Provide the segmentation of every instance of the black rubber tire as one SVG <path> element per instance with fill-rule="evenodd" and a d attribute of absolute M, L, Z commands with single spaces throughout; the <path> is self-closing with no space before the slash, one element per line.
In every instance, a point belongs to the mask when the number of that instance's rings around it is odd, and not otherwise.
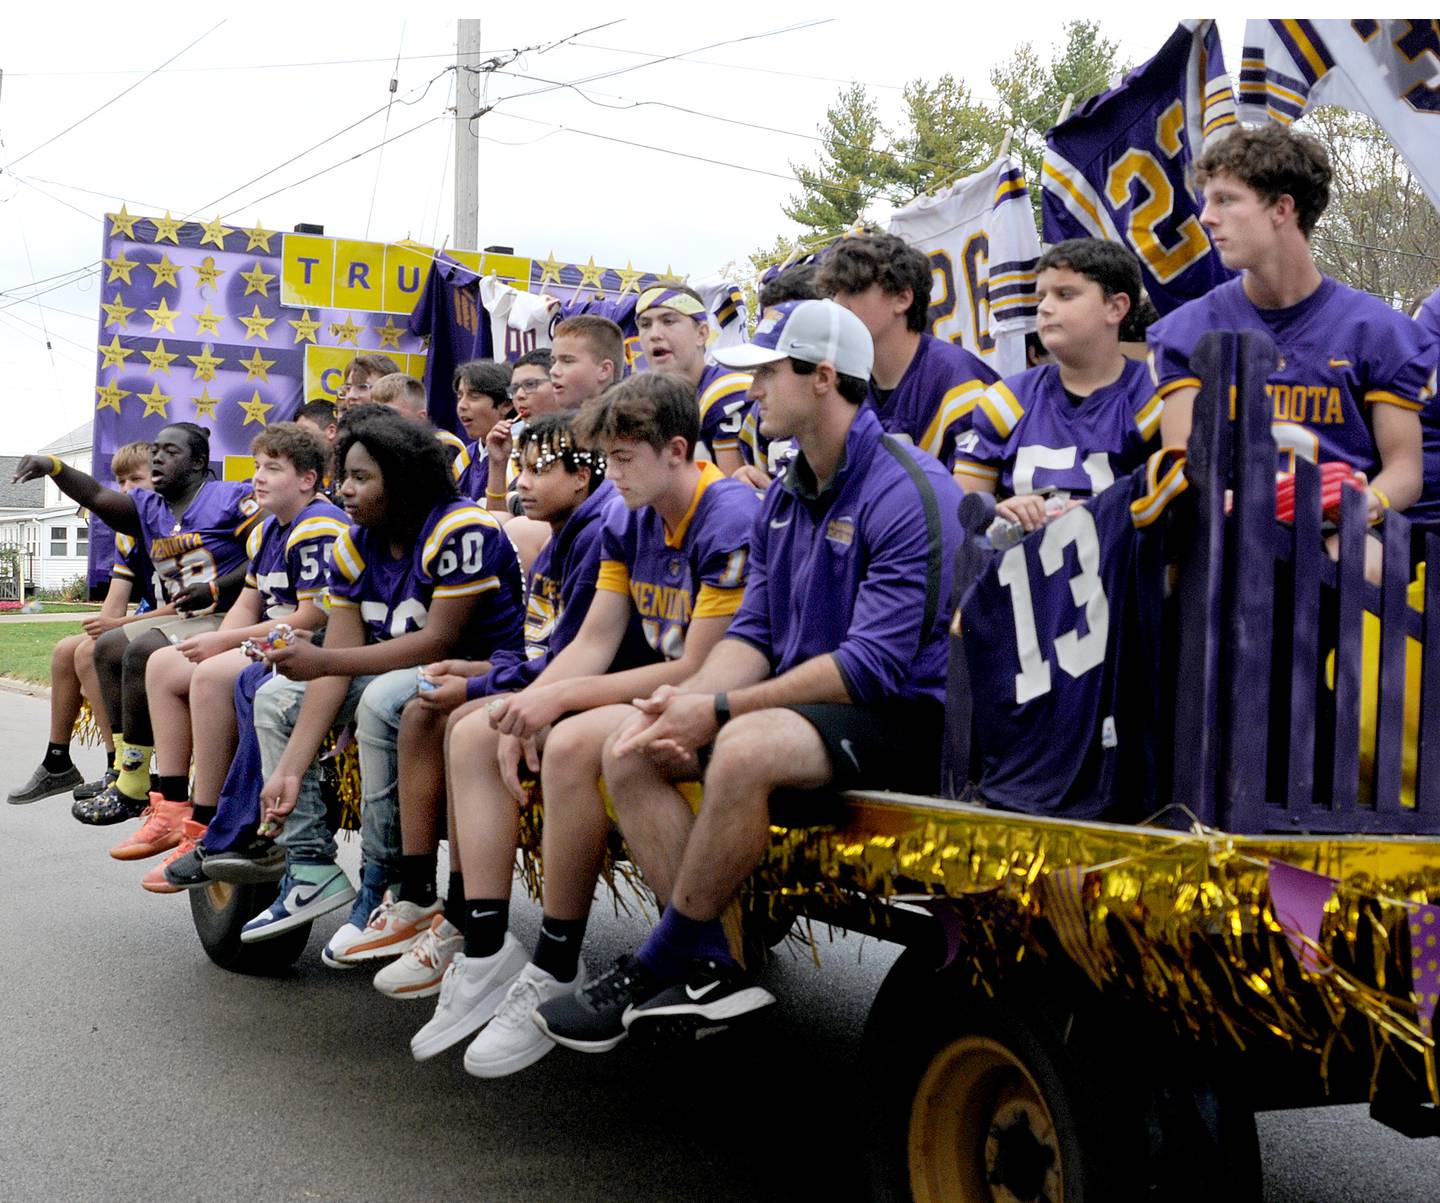
<path fill-rule="evenodd" d="M 207 956 L 219 967 L 233 972 L 251 974 L 272 974 L 287 971 L 301 955 L 308 942 L 312 924 L 306 923 L 273 939 L 251 944 L 240 943 L 240 931 L 245 923 L 275 900 L 277 884 L 243 885 L 215 882 L 206 887 L 189 891 L 193 925 Z"/>

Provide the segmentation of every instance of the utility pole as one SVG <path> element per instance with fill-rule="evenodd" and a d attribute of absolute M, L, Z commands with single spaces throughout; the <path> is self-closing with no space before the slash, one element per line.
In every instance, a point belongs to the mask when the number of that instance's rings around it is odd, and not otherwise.
<path fill-rule="evenodd" d="M 470 119 L 478 108 L 477 68 L 481 47 L 480 20 L 459 18 L 457 26 L 455 157 L 454 168 L 454 218 L 451 243 L 456 248 L 470 250 L 478 248 L 478 195 L 479 149 L 478 133 Z"/>

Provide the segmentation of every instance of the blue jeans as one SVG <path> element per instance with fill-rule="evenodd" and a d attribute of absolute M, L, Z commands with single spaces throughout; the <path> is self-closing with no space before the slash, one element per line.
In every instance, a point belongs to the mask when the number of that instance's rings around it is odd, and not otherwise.
<path fill-rule="evenodd" d="M 249 833 L 253 833 L 259 821 L 259 794 L 265 780 L 259 743 L 253 723 L 254 700 L 257 690 L 270 678 L 272 669 L 259 663 L 246 666 L 236 681 L 234 689 L 234 704 L 238 735 L 237 747 L 220 793 L 215 816 L 208 825 L 204 842 L 207 853 L 228 850 Z"/>

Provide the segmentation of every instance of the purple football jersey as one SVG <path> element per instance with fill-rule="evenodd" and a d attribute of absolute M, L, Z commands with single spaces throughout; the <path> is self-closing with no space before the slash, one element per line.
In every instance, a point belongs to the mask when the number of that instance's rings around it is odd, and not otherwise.
<path fill-rule="evenodd" d="M 112 577 L 131 582 L 132 595 L 131 600 L 136 602 L 139 609 L 156 609 L 156 574 L 145 547 L 132 536 L 116 532 L 114 540 L 116 553 L 111 572 Z"/>
<path fill-rule="evenodd" d="M 697 402 L 700 419 L 700 439 L 713 461 L 721 451 L 739 451 L 739 434 L 748 406 L 748 390 L 753 378 L 747 373 L 734 371 L 717 364 L 706 364 L 697 386 Z"/>
<path fill-rule="evenodd" d="M 603 534 L 598 589 L 628 595 L 639 616 L 647 642 L 668 660 L 683 656 L 685 633 L 692 618 L 730 616 L 739 608 L 745 580 L 752 526 L 761 503 L 752 488 L 727 477 L 713 464 L 702 464 L 700 480 L 686 516 L 674 533 L 667 533 L 660 515 L 650 507 L 610 513 Z"/>
<path fill-rule="evenodd" d="M 1142 463 L 1158 429 L 1162 404 L 1144 364 L 1127 358 L 1119 379 L 1074 403 L 1064 391 L 1058 365 L 1042 365 L 991 386 L 974 410 L 972 432 L 962 437 L 956 454 L 955 471 L 1003 495 L 1027 494 L 1053 489 L 1081 495 L 1098 493 Z"/>
<path fill-rule="evenodd" d="M 263 618 L 274 619 L 293 614 L 302 601 L 318 601 L 324 593 L 328 577 L 331 547 L 335 539 L 346 532 L 349 524 L 346 513 L 323 497 L 318 495 L 287 525 L 281 524 L 275 514 L 267 515 L 263 522 L 252 528 L 247 544 L 250 562 L 245 585 L 260 592 Z"/>
<path fill-rule="evenodd" d="M 1440 522 L 1440 396 L 1432 395 L 1422 413 L 1422 428 L 1424 451 L 1424 486 L 1421 498 L 1405 512 L 1414 520 L 1430 523 Z M 1421 306 L 1415 315 L 1415 322 L 1433 343 L 1434 362 L 1440 365 L 1440 290 L 1436 290 Z M 1436 381 L 1432 378 L 1431 385 L 1433 393 Z"/>
<path fill-rule="evenodd" d="M 438 428 L 451 431 L 458 429 L 452 381 L 456 367 L 471 360 L 490 358 L 492 354 L 491 330 L 479 296 L 480 276 L 441 252 L 431 264 L 422 295 L 409 320 L 409 332 L 430 338 L 424 378 L 427 394 L 429 415 Z"/>
<path fill-rule="evenodd" d="M 916 446 L 932 454 L 949 468 L 953 463 L 957 439 L 970 429 L 971 413 L 985 388 L 999 379 L 996 373 L 963 347 L 922 333 L 917 351 L 897 386 L 887 394 L 878 392 L 872 380 L 869 398 L 886 432 L 907 436 Z"/>
<path fill-rule="evenodd" d="M 1296 455 L 1316 462 L 1343 461 L 1373 478 L 1381 466 L 1369 419 L 1369 405 L 1389 404 L 1420 412 L 1433 393 L 1434 357 L 1418 324 L 1376 298 L 1326 277 L 1312 296 L 1287 309 L 1258 309 L 1245 294 L 1242 277 L 1222 285 L 1157 321 L 1148 331 L 1152 372 L 1162 398 L 1184 387 L 1200 387 L 1189 360 L 1202 335 L 1213 330 L 1267 332 L 1278 349 L 1281 361 L 1266 383 L 1282 469 L 1290 469 Z"/>
<path fill-rule="evenodd" d="M 141 522 L 143 540 L 167 597 L 172 599 L 191 586 L 214 581 L 246 563 L 245 541 L 250 528 L 260 519 L 260 509 L 253 496 L 250 482 L 205 481 L 179 520 L 161 495 L 144 489 L 131 495 Z"/>
<path fill-rule="evenodd" d="M 469 500 L 455 499 L 436 507 L 423 524 L 410 551 L 399 558 L 392 556 L 387 538 L 356 524 L 333 541 L 328 598 L 332 608 L 357 608 L 373 642 L 396 638 L 425 628 L 432 600 L 472 596 L 480 598 L 454 655 L 470 658 L 487 658 L 496 648 L 523 648 L 523 617 L 520 572 L 513 547 L 494 518 Z"/>

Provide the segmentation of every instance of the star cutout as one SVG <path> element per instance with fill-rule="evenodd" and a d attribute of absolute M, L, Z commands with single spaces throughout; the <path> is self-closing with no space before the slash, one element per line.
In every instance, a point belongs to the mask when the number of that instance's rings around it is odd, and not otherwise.
<path fill-rule="evenodd" d="M 221 217 L 218 215 L 213 221 L 202 225 L 202 235 L 199 245 L 203 247 L 208 244 L 212 244 L 223 251 L 225 247 L 224 238 L 235 231 L 222 225 Z"/>
<path fill-rule="evenodd" d="M 100 368 L 113 367 L 123 367 L 129 355 L 134 354 L 134 349 L 121 347 L 117 334 L 108 345 L 102 345 L 98 348 L 105 358 Z"/>
<path fill-rule="evenodd" d="M 102 300 L 101 307 L 107 316 L 106 324 L 118 324 L 121 329 L 127 329 L 126 319 L 135 312 L 135 308 L 124 304 L 118 289 L 112 302 L 106 303 Z"/>
<path fill-rule="evenodd" d="M 269 240 L 275 236 L 276 232 L 265 229 L 257 223 L 257 227 L 249 228 L 240 228 L 239 232 L 246 234 L 248 238 L 246 250 L 262 249 L 266 254 L 271 253 L 269 244 Z"/>
<path fill-rule="evenodd" d="M 245 296 L 257 293 L 268 298 L 268 284 L 276 278 L 275 274 L 266 273 L 257 260 L 250 271 L 238 273 L 246 282 Z"/>
<path fill-rule="evenodd" d="M 168 241 L 175 245 L 179 245 L 178 234 L 183 221 L 171 217 L 170 211 L 167 210 L 164 218 L 151 218 L 156 230 L 153 242 Z"/>
<path fill-rule="evenodd" d="M 343 323 L 331 322 L 330 327 L 331 336 L 342 343 L 347 342 L 358 347 L 358 336 L 362 329 L 352 321 L 349 314 Z"/>
<path fill-rule="evenodd" d="M 109 214 L 112 224 L 110 233 L 112 237 L 121 233 L 132 240 L 136 238 L 134 227 L 139 218 L 128 214 L 126 207 L 122 202 L 122 207 L 118 214 Z"/>
<path fill-rule="evenodd" d="M 214 420 L 216 416 L 215 410 L 221 399 L 210 396 L 206 387 L 198 398 L 194 399 L 197 417 Z"/>
<path fill-rule="evenodd" d="M 121 400 L 125 397 L 131 395 L 131 391 L 119 389 L 113 382 L 102 386 L 97 386 L 96 390 L 100 397 L 96 407 L 97 412 L 106 408 L 112 408 L 117 414 L 121 413 Z"/>
<path fill-rule="evenodd" d="M 203 287 L 207 285 L 214 286 L 218 285 L 218 277 L 224 274 L 224 270 L 217 267 L 213 256 L 207 256 L 199 266 L 191 266 L 197 274 L 199 285 Z"/>
<path fill-rule="evenodd" d="M 152 334 L 162 328 L 172 333 L 176 333 L 174 326 L 174 320 L 181 315 L 179 310 L 171 310 L 162 295 L 156 308 L 145 309 L 146 314 L 152 318 Z"/>
<path fill-rule="evenodd" d="M 219 335 L 218 326 L 225 316 L 214 314 L 208 302 L 204 310 L 200 313 L 195 315 L 194 319 L 197 324 L 197 334 L 209 333 Z"/>
<path fill-rule="evenodd" d="M 396 350 L 400 350 L 399 340 L 405 329 L 394 324 L 393 318 L 387 315 L 385 326 L 376 327 L 375 331 L 379 337 L 379 348 L 391 347 Z"/>
<path fill-rule="evenodd" d="M 247 413 L 241 427 L 255 422 L 263 426 L 267 425 L 265 414 L 274 406 L 261 401 L 259 393 L 257 389 L 249 402 L 240 402 L 240 407 Z"/>
<path fill-rule="evenodd" d="M 584 287 L 587 283 L 598 289 L 602 287 L 601 277 L 604 269 L 596 266 L 592 255 L 588 260 L 586 265 L 579 267 L 581 277 L 579 287 Z"/>
<path fill-rule="evenodd" d="M 186 356 L 195 368 L 193 379 L 204 381 L 213 381 L 215 377 L 215 369 L 224 362 L 223 357 L 217 357 L 213 355 L 211 346 L 207 344 L 203 346 L 201 356 Z"/>
<path fill-rule="evenodd" d="M 677 286 L 685 284 L 685 279 L 675 274 L 672 267 L 668 264 L 664 274 L 660 276 L 658 282 L 665 285 Z"/>
<path fill-rule="evenodd" d="M 631 261 L 627 260 L 626 269 L 617 272 L 621 286 L 619 295 L 622 297 L 632 290 L 639 294 L 638 282 L 645 272 L 634 270 Z"/>
<path fill-rule="evenodd" d="M 237 320 L 247 327 L 245 338 L 258 337 L 268 341 L 268 327 L 277 319 L 264 317 L 256 302 L 250 316 L 237 315 Z"/>
<path fill-rule="evenodd" d="M 162 260 L 158 263 L 144 265 L 154 274 L 154 286 L 158 287 L 166 283 L 179 289 L 178 273 L 179 265 L 173 263 L 168 259 L 168 254 L 162 253 Z"/>
<path fill-rule="evenodd" d="M 165 407 L 173 398 L 162 393 L 157 381 L 149 394 L 139 394 L 138 399 L 144 402 L 145 409 L 141 417 L 157 415 L 168 421 L 168 414 Z"/>
<path fill-rule="evenodd" d="M 166 351 L 164 341 L 159 339 L 154 350 L 150 351 L 142 351 L 142 353 L 149 362 L 150 366 L 147 370 L 147 374 L 152 374 L 158 370 L 170 375 L 170 364 L 179 357 L 179 353 L 170 353 Z"/>
<path fill-rule="evenodd" d="M 247 381 L 257 377 L 264 382 L 268 382 L 268 370 L 276 361 L 263 359 L 257 347 L 249 360 L 241 358 L 236 362 L 247 369 Z"/>
<path fill-rule="evenodd" d="M 294 343 L 307 342 L 318 345 L 316 335 L 322 322 L 316 320 L 312 320 L 308 309 L 303 311 L 301 319 L 288 319 L 288 323 L 295 329 Z"/>
<path fill-rule="evenodd" d="M 127 285 L 132 283 L 130 272 L 138 266 L 140 262 L 127 259 L 122 248 L 118 258 L 102 260 L 111 271 L 106 282 L 111 283 L 121 279 Z"/>
<path fill-rule="evenodd" d="M 542 272 L 539 283 L 542 287 L 546 282 L 560 283 L 560 274 L 564 264 L 554 259 L 553 250 L 551 250 L 547 259 L 538 262 Z"/>

